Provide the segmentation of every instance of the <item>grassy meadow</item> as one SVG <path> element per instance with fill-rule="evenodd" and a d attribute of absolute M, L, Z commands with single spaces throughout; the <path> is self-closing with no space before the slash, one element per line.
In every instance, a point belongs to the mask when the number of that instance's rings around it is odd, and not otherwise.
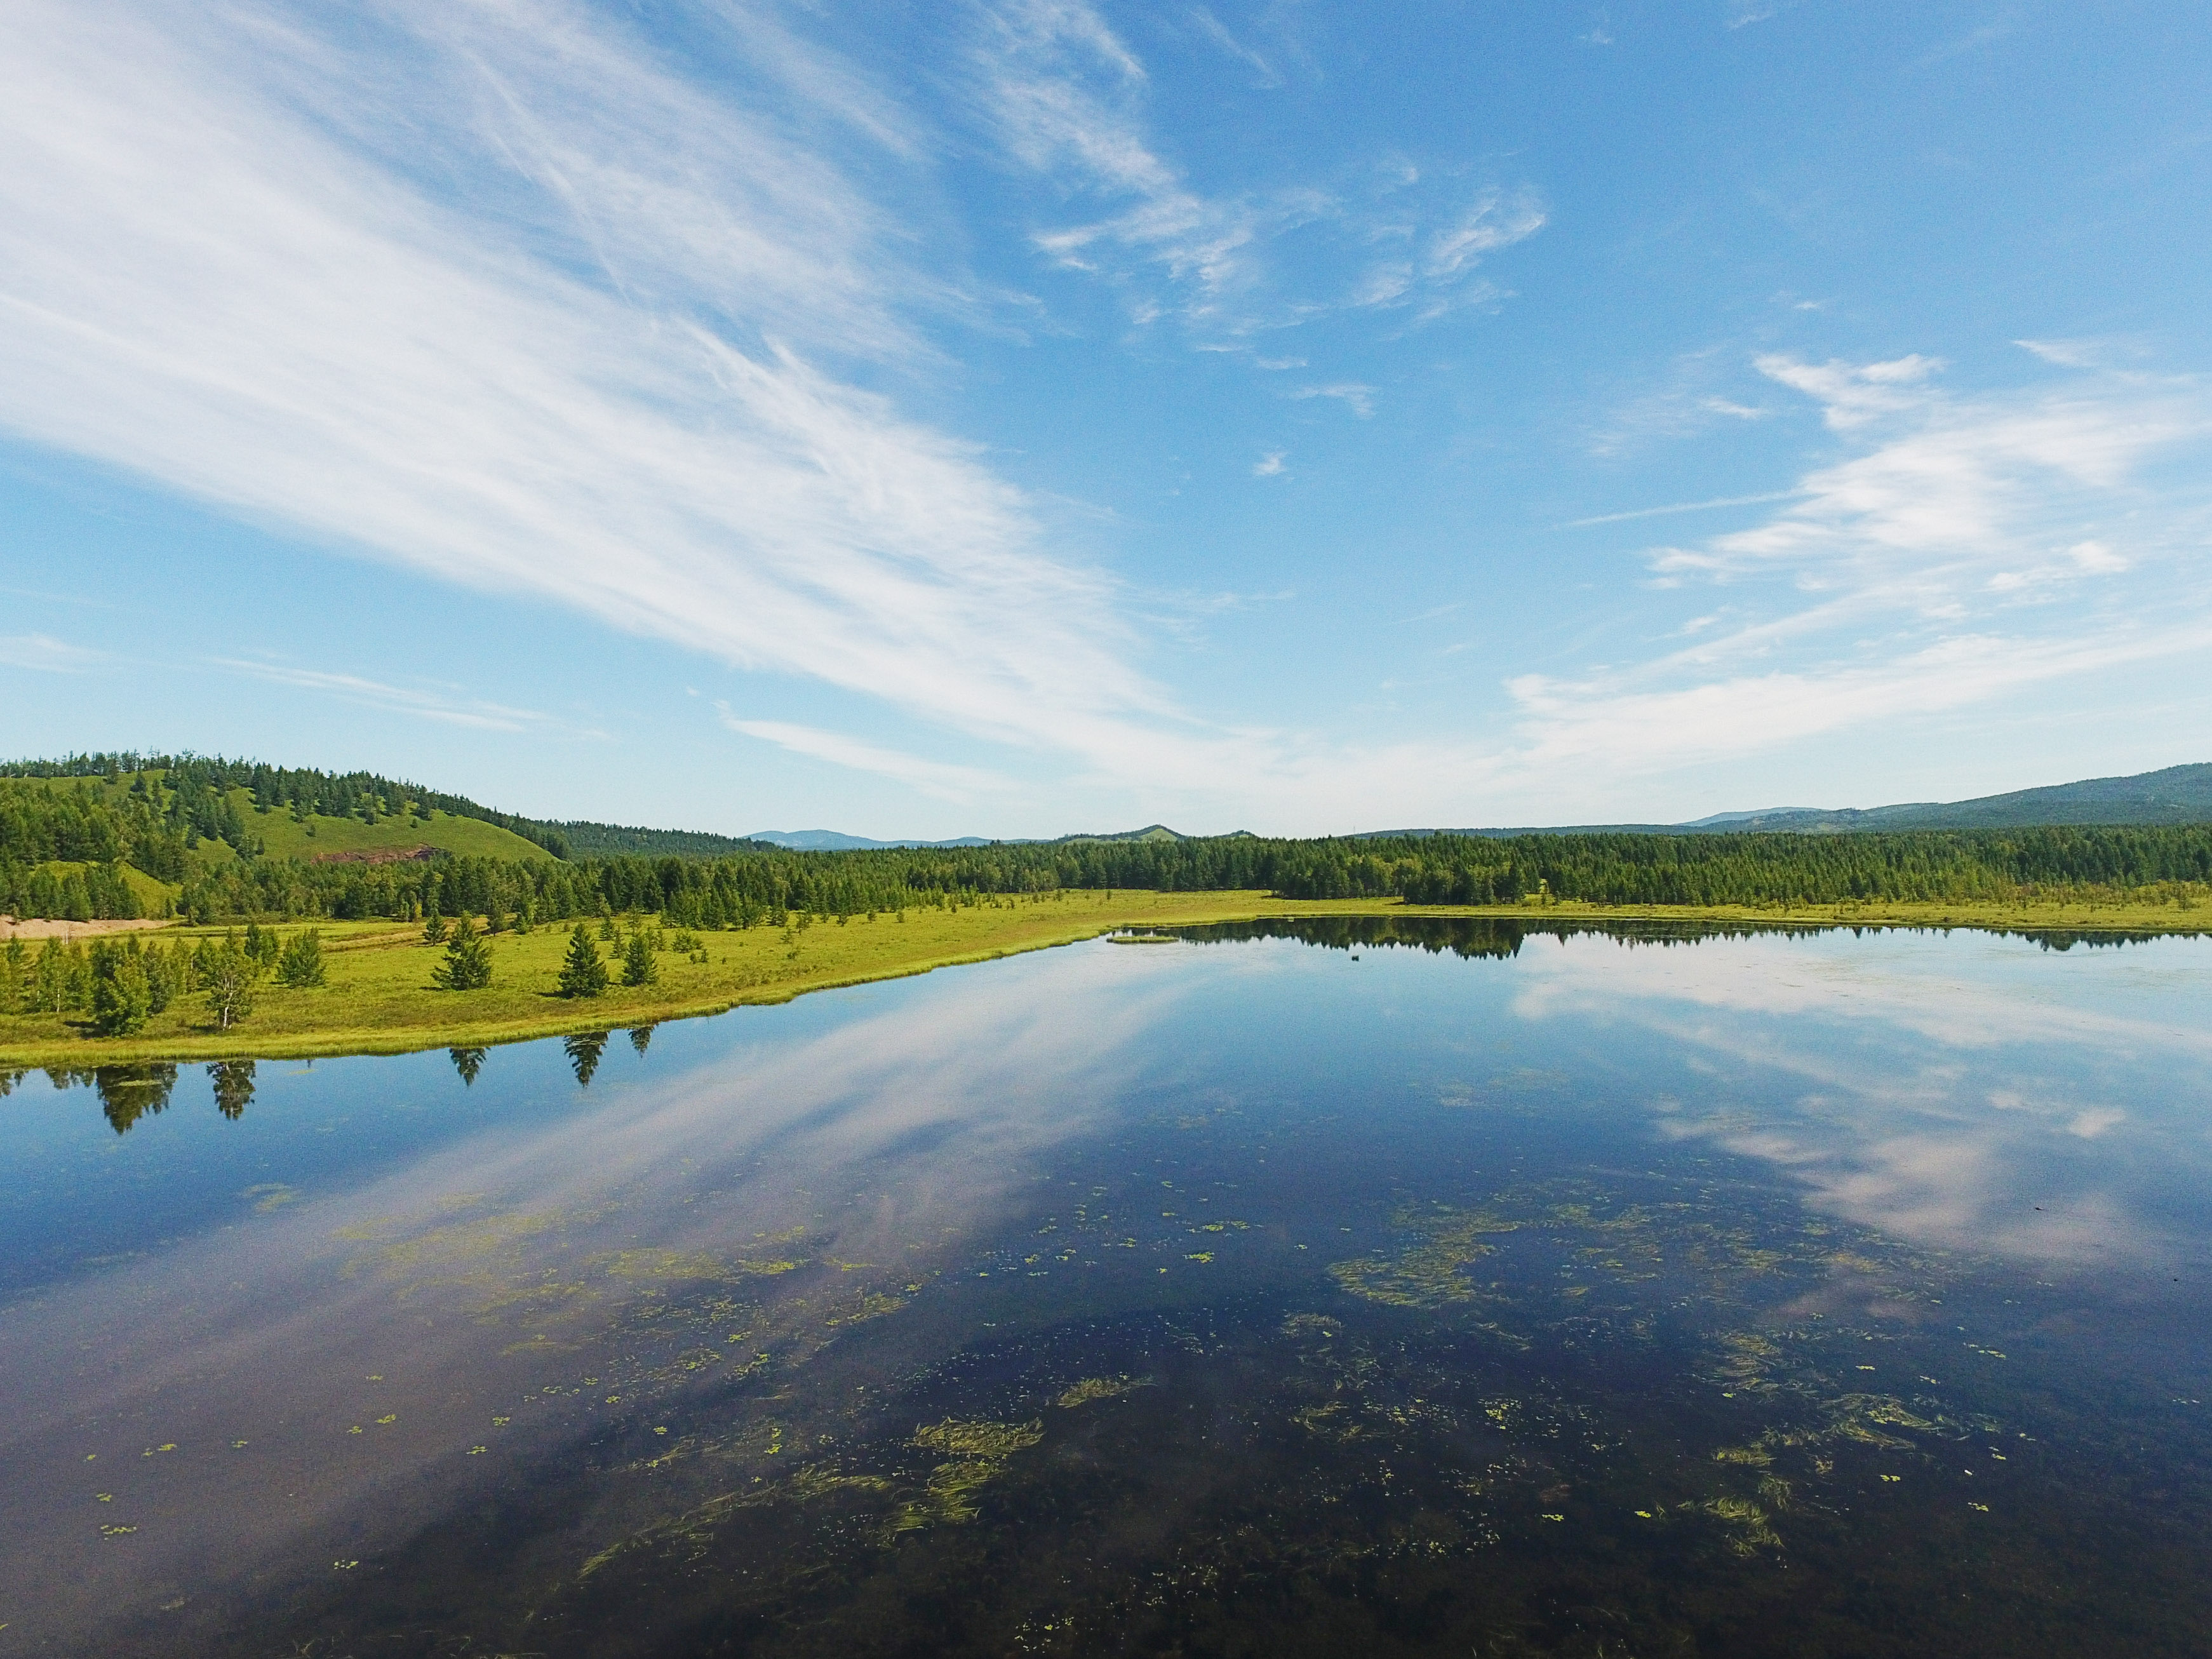
<path fill-rule="evenodd" d="M 427 820 L 415 816 L 385 817 L 372 825 L 357 817 L 334 817 L 310 813 L 300 823 L 281 810 L 257 815 L 252 811 L 250 793 L 242 789 L 231 792 L 240 806 L 249 833 L 263 840 L 268 859 L 308 860 L 336 854 L 406 852 L 424 846 L 459 856 L 475 856 L 514 860 L 548 860 L 553 854 L 515 833 L 484 821 L 432 810 Z"/>
<path fill-rule="evenodd" d="M 645 1024 L 1072 942 L 1121 929 L 1300 915 L 1479 916 L 1520 919 L 1535 925 L 1644 921 L 1680 924 L 1948 927 L 2076 933 L 2191 933 L 2212 931 L 2212 909 L 2151 902 L 2058 905 L 1869 904 L 1789 908 L 1604 907 L 1582 903 L 1470 907 L 1420 906 L 1377 900 L 1285 901 L 1261 892 L 1065 891 L 985 898 L 974 907 L 814 921 L 810 926 L 699 933 L 703 961 L 666 949 L 657 954 L 658 982 L 574 1000 L 558 996 L 555 983 L 571 931 L 562 925 L 491 939 L 494 982 L 483 991 L 442 992 L 431 983 L 444 949 L 424 943 L 419 926 L 382 921 L 282 925 L 282 936 L 313 924 L 321 932 L 329 970 L 326 987 L 294 991 L 264 981 L 251 1014 L 228 1032 L 216 1030 L 198 996 L 185 996 L 130 1038 L 94 1038 L 82 1015 L 0 1015 L 0 1065 L 81 1066 L 137 1060 L 299 1056 L 484 1045 L 539 1036 Z M 140 937 L 152 940 L 220 935 L 230 929 L 174 927 Z"/>

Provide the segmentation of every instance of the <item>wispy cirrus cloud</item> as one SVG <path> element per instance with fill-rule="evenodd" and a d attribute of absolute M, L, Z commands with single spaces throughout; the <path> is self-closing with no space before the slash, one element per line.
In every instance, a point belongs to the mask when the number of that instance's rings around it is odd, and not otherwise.
<path fill-rule="evenodd" d="M 65 673 L 82 672 L 107 659 L 106 653 L 74 645 L 45 634 L 33 633 L 0 636 L 0 665 L 44 672 Z"/>
<path fill-rule="evenodd" d="M 275 662 L 211 658 L 215 665 L 276 684 L 328 695 L 360 706 L 483 731 L 518 732 L 550 727 L 557 723 L 545 714 L 463 696 L 457 688 L 447 686 L 403 686 L 351 674 L 301 668 Z"/>
<path fill-rule="evenodd" d="M 1544 676 L 1520 677 L 1508 684 L 1523 715 L 1522 739 L 1504 770 L 1530 776 L 1595 762 L 1644 775 L 1680 766 L 1772 753 L 1813 738 L 1989 702 L 2038 686 L 2132 664 L 2212 649 L 2212 617 L 2164 628 L 2100 627 L 2086 638 L 2061 641 L 1990 634 L 1963 634 L 1863 662 L 1818 655 L 1801 667 L 1698 673 L 1682 665 L 1705 654 L 1689 651 L 1671 660 L 1571 681 Z"/>
<path fill-rule="evenodd" d="M 1342 401 L 1354 415 L 1362 419 L 1370 418 L 1374 413 L 1376 386 L 1356 382 L 1343 382 L 1328 385 L 1300 387 L 1287 394 L 1295 400 L 1324 398 Z"/>
<path fill-rule="evenodd" d="M 1093 8 L 1081 0 L 1006 0 L 982 11 L 973 55 L 984 110 L 1007 155 L 1034 173 L 1060 177 L 1110 211 L 1091 222 L 1037 232 L 1036 246 L 1061 264 L 1096 272 L 1126 258 L 1158 267 L 1181 294 L 1177 307 L 1194 319 L 1225 324 L 1231 300 L 1249 295 L 1260 283 L 1259 246 L 1266 239 L 1323 216 L 1330 204 L 1319 191 L 1293 188 L 1267 196 L 1209 196 L 1191 186 L 1182 172 L 1159 154 L 1141 112 L 1147 73 L 1138 58 Z"/>
<path fill-rule="evenodd" d="M 1381 235 L 1405 243 L 1405 252 L 1370 264 L 1359 277 L 1350 302 L 1360 308 L 1410 308 L 1416 324 L 1431 321 L 1454 309 L 1509 297 L 1494 284 L 1473 279 L 1475 269 L 1487 255 L 1526 240 L 1542 228 L 1548 217 L 1534 192 L 1526 188 L 1510 193 L 1493 188 L 1481 191 L 1471 205 L 1444 225 L 1430 229 L 1403 218 L 1383 228 Z"/>
<path fill-rule="evenodd" d="M 1791 490 L 1762 492 L 1744 495 L 1711 498 L 1695 501 L 1670 503 L 1596 515 L 1568 521 L 1562 528 L 1583 528 L 1650 518 L 1729 508 L 1796 499 L 1798 492 Z"/>
<path fill-rule="evenodd" d="M 1272 89 L 1282 85 L 1282 76 L 1271 62 L 1259 52 L 1236 37 L 1206 6 L 1193 7 L 1189 17 L 1195 28 L 1231 58 L 1254 71 L 1255 86 L 1262 89 Z"/>
<path fill-rule="evenodd" d="M 2070 552 L 2081 532 L 2124 507 L 2129 478 L 2152 453 L 2212 427 L 2203 393 L 2192 386 L 2106 377 L 2028 394 L 1953 398 L 1932 383 L 1942 365 L 1918 356 L 1862 365 L 1765 356 L 1757 360 L 1761 373 L 1814 400 L 1830 431 L 1872 442 L 1864 453 L 1811 471 L 1802 480 L 1794 505 L 1761 526 L 1657 554 L 1653 568 L 1666 576 L 1695 572 L 1724 580 L 1784 568 L 1801 587 L 1864 604 L 1905 606 L 1928 615 L 1957 615 L 1966 592 L 2020 568 L 2061 569 L 2080 576 L 2121 568 L 2109 558 L 2083 561 Z"/>
<path fill-rule="evenodd" d="M 1396 161 L 1350 189 L 1295 179 L 1261 188 L 1209 192 L 1163 154 L 1145 110 L 1148 76 L 1143 63 L 1087 0 L 1001 0 L 982 9 L 972 56 L 981 104 L 1006 155 L 1097 210 L 1085 222 L 1037 230 L 1035 245 L 1054 262 L 1132 287 L 1131 314 L 1140 325 L 1176 316 L 1206 342 L 1239 339 L 1346 310 L 1407 310 L 1416 326 L 1462 307 L 1504 298 L 1504 291 L 1474 275 L 1485 258 L 1536 234 L 1547 215 L 1532 187 L 1468 186 L 1454 176 L 1425 180 L 1419 168 Z M 1336 256 L 1291 279 L 1273 250 L 1282 239 L 1312 227 L 1335 244 Z M 1201 9 L 1192 18 L 1201 32 L 1243 61 L 1270 70 Z"/>
<path fill-rule="evenodd" d="M 1760 373 L 1813 401 L 1826 429 L 1851 451 L 1766 498 L 1790 503 L 1753 527 L 1654 550 L 1649 562 L 1662 584 L 1713 583 L 1735 590 L 1726 619 L 1697 618 L 1692 642 L 1645 661 L 1576 676 L 1523 675 L 1508 684 L 1524 720 L 1515 764 L 1537 769 L 1595 759 L 1641 770 L 1768 752 L 1826 734 L 2001 699 L 2039 685 L 2212 648 L 2212 606 L 2202 586 L 2202 538 L 2186 533 L 2204 504 L 2142 481 L 2151 461 L 2212 431 L 2212 400 L 2193 381 L 2100 373 L 2008 393 L 1954 396 L 1941 389 L 1942 363 L 1919 355 L 1863 364 L 1759 357 Z M 2112 586 L 2142 563 L 2155 568 L 2165 603 L 2147 608 L 2139 586 Z M 1757 502 L 1757 496 L 1656 509 L 1663 512 Z"/>
<path fill-rule="evenodd" d="M 841 360 L 906 373 L 931 359 L 910 316 L 939 290 L 907 258 L 896 218 L 854 174 L 903 164 L 898 111 L 756 7 L 720 13 L 745 33 L 751 96 L 736 102 L 680 77 L 605 15 L 561 0 L 465 8 L 404 3 L 349 22 L 278 0 L 246 0 L 220 13 L 156 0 L 100 11 L 28 0 L 12 13 L 0 88 L 0 421 L 16 432 L 349 550 L 482 589 L 535 595 L 739 666 L 814 677 L 966 732 L 1061 754 L 1129 746 L 1114 731 L 1162 714 L 1166 698 L 1137 671 L 1106 580 L 1047 554 L 1030 504 L 964 446 L 839 376 Z"/>
<path fill-rule="evenodd" d="M 1012 787 L 1008 780 L 987 769 L 937 762 L 823 729 L 789 722 L 740 719 L 725 702 L 715 704 L 721 723 L 732 731 L 831 764 L 887 777 L 938 799 L 966 805 L 981 795 L 1005 792 Z"/>

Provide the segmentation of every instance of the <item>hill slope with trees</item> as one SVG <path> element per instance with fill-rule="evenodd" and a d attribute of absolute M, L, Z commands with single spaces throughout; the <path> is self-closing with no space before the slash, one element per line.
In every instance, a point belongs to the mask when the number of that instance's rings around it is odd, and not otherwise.
<path fill-rule="evenodd" d="M 1266 892 L 1300 900 L 1371 899 L 1453 906 L 1518 906 L 1532 901 L 1675 907 L 1833 905 L 1859 902 L 2024 902 L 2104 892 L 2159 892 L 2191 905 L 2212 881 L 2212 823 L 1873 830 L 1841 836 L 1718 828 L 1698 835 L 1626 830 L 1504 836 L 1441 832 L 1340 838 L 1185 837 L 1156 826 L 1126 836 L 809 853 L 722 837 L 525 820 L 370 775 L 287 770 L 252 763 L 99 756 L 20 766 L 0 776 L 0 912 L 80 919 L 177 912 L 193 920 L 485 916 L 495 928 L 618 912 L 659 912 L 678 927 L 714 928 L 972 904 L 986 896 L 1084 890 Z"/>

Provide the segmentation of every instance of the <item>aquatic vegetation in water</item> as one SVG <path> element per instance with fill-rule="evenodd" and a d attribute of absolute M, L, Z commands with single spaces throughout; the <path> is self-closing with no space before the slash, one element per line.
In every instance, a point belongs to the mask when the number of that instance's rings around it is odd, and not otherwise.
<path fill-rule="evenodd" d="M 1150 1379 L 1132 1379 L 1125 1376 L 1114 1377 L 1097 1376 L 1083 1379 L 1067 1388 L 1056 1397 L 1055 1404 L 1063 1408 L 1073 1408 L 1096 1401 L 1117 1397 L 1138 1389 L 1152 1386 Z"/>
<path fill-rule="evenodd" d="M 1485 1211 L 1465 1212 L 1438 1206 L 1428 1210 L 1406 1209 L 1395 1218 L 1395 1225 L 1414 1235 L 1414 1242 L 1395 1255 L 1356 1259 L 1331 1264 L 1329 1273 L 1346 1291 L 1371 1301 L 1413 1308 L 1437 1308 L 1447 1304 L 1474 1301 L 1480 1293 L 1466 1277 L 1467 1267 L 1495 1252 L 1488 1237 L 1515 1231 L 1520 1224 Z"/>
<path fill-rule="evenodd" d="M 908 1305 L 905 1297 L 866 1291 L 857 1296 L 839 1302 L 823 1321 L 826 1327 L 834 1328 L 855 1324 L 895 1313 Z"/>
<path fill-rule="evenodd" d="M 889 1523 L 894 1532 L 912 1530 L 939 1522 L 965 1522 L 977 1516 L 976 1494 L 1001 1476 L 1012 1455 L 1037 1443 L 1042 1437 L 1042 1424 L 1036 1419 L 1019 1424 L 984 1421 L 947 1420 L 916 1429 L 909 1443 L 917 1448 L 951 1454 L 950 1459 L 932 1468 L 922 1496 L 902 1504 Z"/>
<path fill-rule="evenodd" d="M 1711 1456 L 1717 1462 L 1764 1468 L 1772 1463 L 1772 1452 L 1761 1443 L 1746 1446 L 1722 1448 L 1714 1451 Z"/>
<path fill-rule="evenodd" d="M 1783 1540 L 1770 1525 L 1768 1515 L 1757 1505 L 1747 1500 L 1726 1496 L 1708 1498 L 1694 1505 L 1695 1509 L 1721 1522 L 1727 1531 L 1729 1546 L 1736 1554 L 1749 1557 L 1762 1548 L 1781 1549 Z"/>

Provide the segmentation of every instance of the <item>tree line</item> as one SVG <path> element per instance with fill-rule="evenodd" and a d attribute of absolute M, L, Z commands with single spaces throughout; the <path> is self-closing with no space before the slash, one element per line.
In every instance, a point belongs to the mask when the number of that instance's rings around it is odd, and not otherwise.
<path fill-rule="evenodd" d="M 672 926 L 713 929 L 784 923 L 791 912 L 837 916 L 974 903 L 988 896 L 1074 890 L 1262 890 L 1299 899 L 1394 898 L 1422 904 L 1520 904 L 1533 898 L 1662 906 L 1838 904 L 1855 901 L 2010 902 L 2127 892 L 2194 902 L 2212 878 L 2212 825 L 1852 834 L 1816 836 L 1778 833 L 1690 837 L 1632 834 L 1298 841 L 1239 837 L 1175 842 L 1001 845 L 985 848 L 758 853 L 723 859 L 624 858 L 526 864 L 470 858 L 374 866 L 259 863 L 223 867 L 186 883 L 184 907 L 197 918 L 248 915 L 417 918 L 440 910 L 562 921 L 611 911 L 661 913 Z"/>
<path fill-rule="evenodd" d="M 181 998 L 198 994 L 218 1029 L 226 1030 L 251 1013 L 258 989 L 270 979 L 290 989 L 316 988 L 328 982 L 319 931 L 306 927 L 286 936 L 249 921 L 244 932 L 161 941 L 131 934 L 69 943 L 51 937 L 34 951 L 21 938 L 10 939 L 0 951 L 0 1014 L 88 1014 L 93 1034 L 106 1036 L 133 1036 Z"/>
<path fill-rule="evenodd" d="M 1395 898 L 1423 904 L 1520 904 L 1532 898 L 1661 906 L 1830 905 L 1856 901 L 2000 902 L 2150 892 L 2191 904 L 2212 877 L 2212 826 L 2085 826 L 1815 835 L 1765 832 L 1686 836 L 1643 832 L 1291 839 L 1250 836 L 798 852 L 749 842 L 717 856 L 584 855 L 562 841 L 557 859 L 526 861 L 454 856 L 392 865 L 325 864 L 262 857 L 229 790 L 250 787 L 258 805 L 351 808 L 362 816 L 424 810 L 436 797 L 366 774 L 331 775 L 185 757 L 163 768 L 138 764 L 167 758 L 124 754 L 35 764 L 78 767 L 79 787 L 0 779 L 0 913 L 85 920 L 138 914 L 125 865 L 179 886 L 179 910 L 198 923 L 258 918 L 406 919 L 471 914 L 537 924 L 611 913 L 660 913 L 672 926 L 711 929 L 783 923 L 791 913 L 836 916 L 975 902 L 991 895 L 1079 890 L 1262 890 L 1300 899 Z M 217 861 L 189 856 L 200 842 L 218 839 L 246 856 Z M 120 787 L 94 788 L 88 780 L 112 776 Z"/>

